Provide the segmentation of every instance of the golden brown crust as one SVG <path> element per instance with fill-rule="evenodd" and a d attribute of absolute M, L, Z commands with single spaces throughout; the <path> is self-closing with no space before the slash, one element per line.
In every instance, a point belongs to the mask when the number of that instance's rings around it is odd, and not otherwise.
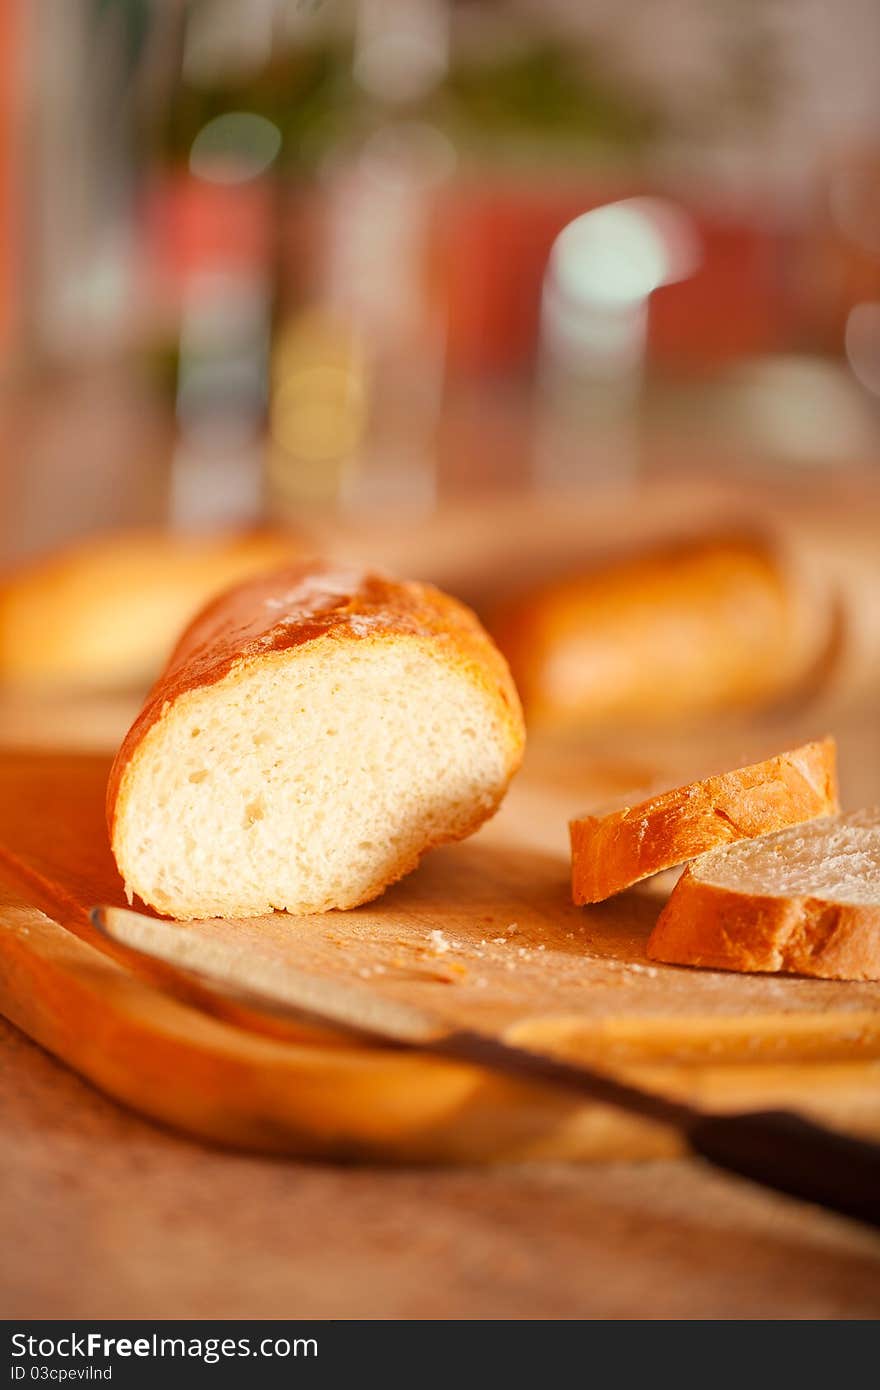
<path fill-rule="evenodd" d="M 147 734 L 172 704 L 189 691 L 215 684 L 243 663 L 292 650 L 319 639 L 359 642 L 389 635 L 429 641 L 448 654 L 450 663 L 466 669 L 476 685 L 491 692 L 500 704 L 511 740 L 511 774 L 519 766 L 525 741 L 520 703 L 507 665 L 473 613 L 461 603 L 427 584 L 394 580 L 374 572 L 322 562 L 308 562 L 254 578 L 214 600 L 188 626 L 122 744 L 111 768 L 107 797 L 107 814 L 111 838 L 122 779 Z"/>
<path fill-rule="evenodd" d="M 679 881 L 658 920 L 646 947 L 649 958 L 667 963 L 748 972 L 785 972 L 831 979 L 854 980 L 880 980 L 880 908 L 871 905 L 838 903 L 805 896 L 783 897 L 742 893 L 705 882 L 688 869 Z"/>
<path fill-rule="evenodd" d="M 742 709 L 784 698 L 811 680 L 833 632 L 831 606 L 823 604 L 780 544 L 756 533 L 744 531 L 690 538 L 547 584 L 501 610 L 490 626 L 509 662 L 530 721 L 549 725 L 611 722 L 651 724 L 728 709 Z"/>
<path fill-rule="evenodd" d="M 581 817 L 570 823 L 572 858 L 572 894 L 576 905 L 601 901 L 651 875 L 673 867 L 721 845 L 758 836 L 838 811 L 835 743 L 833 738 L 824 738 L 758 763 L 668 791 L 606 815 Z"/>

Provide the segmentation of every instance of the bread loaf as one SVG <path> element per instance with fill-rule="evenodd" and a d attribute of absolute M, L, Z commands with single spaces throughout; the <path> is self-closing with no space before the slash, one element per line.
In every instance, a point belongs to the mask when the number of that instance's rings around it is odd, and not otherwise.
<path fill-rule="evenodd" d="M 827 978 L 865 980 L 880 979 L 880 811 L 874 809 L 832 818 L 824 818 L 753 841 L 717 849 L 695 860 L 678 882 L 648 941 L 648 956 L 663 962 L 741 971 L 790 972 Z"/>
<path fill-rule="evenodd" d="M 119 531 L 88 537 L 8 575 L 0 585 L 0 683 L 42 691 L 98 691 L 145 688 L 158 675 L 184 625 L 215 595 L 251 575 L 270 570 L 303 557 L 303 545 L 291 534 L 269 530 L 196 534 L 156 529 Z"/>
<path fill-rule="evenodd" d="M 506 664 L 470 610 L 428 585 L 396 582 L 370 572 L 312 564 L 249 581 L 211 604 L 188 628 L 115 759 L 108 789 L 108 814 L 113 850 L 128 892 L 175 918 L 256 915 L 278 908 L 305 914 L 364 903 L 415 866 L 425 850 L 468 835 L 495 811 L 521 758 L 524 740 L 521 709 Z"/>
<path fill-rule="evenodd" d="M 836 744 L 828 738 L 777 755 L 761 762 L 686 785 L 634 803 L 573 820 L 570 824 L 572 856 L 572 891 L 575 904 L 598 902 L 656 873 L 672 868 L 719 845 L 752 838 L 837 811 Z"/>
<path fill-rule="evenodd" d="M 781 546 L 753 533 L 721 533 L 666 543 L 539 586 L 499 611 L 489 625 L 509 661 L 530 723 L 547 727 L 593 726 L 607 724 L 654 725 L 759 706 L 793 694 L 813 681 L 834 634 L 832 597 Z"/>

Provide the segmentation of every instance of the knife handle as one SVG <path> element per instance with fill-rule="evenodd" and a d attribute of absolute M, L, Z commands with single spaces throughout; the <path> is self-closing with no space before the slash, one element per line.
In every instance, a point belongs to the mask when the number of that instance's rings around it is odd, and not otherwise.
<path fill-rule="evenodd" d="M 716 1166 L 802 1200 L 812 1202 L 880 1228 L 880 1145 L 838 1133 L 785 1110 L 704 1116 L 688 1127 L 687 1137 L 692 1150 Z"/>

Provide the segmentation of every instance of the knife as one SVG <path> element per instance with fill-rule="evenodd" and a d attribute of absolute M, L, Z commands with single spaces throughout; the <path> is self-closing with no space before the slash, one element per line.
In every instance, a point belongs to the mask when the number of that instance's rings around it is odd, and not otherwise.
<path fill-rule="evenodd" d="M 184 991 L 187 1002 L 205 1011 L 218 1001 L 241 1006 L 259 1017 L 340 1030 L 353 1039 L 419 1051 L 533 1082 L 542 1083 L 677 1129 L 692 1153 L 727 1172 L 880 1228 L 880 1145 L 834 1131 L 787 1110 L 714 1113 L 637 1086 L 599 1070 L 514 1044 L 478 1030 L 456 1028 L 428 1010 L 385 997 L 362 985 L 272 964 L 270 969 L 246 947 L 212 952 L 210 944 L 176 924 L 117 907 L 95 907 L 89 916 L 98 932 L 142 958 L 163 964 L 163 989 Z"/>

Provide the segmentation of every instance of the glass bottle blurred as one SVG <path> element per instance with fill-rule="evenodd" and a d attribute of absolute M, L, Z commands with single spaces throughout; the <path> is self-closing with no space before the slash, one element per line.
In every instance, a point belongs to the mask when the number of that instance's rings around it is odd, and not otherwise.
<path fill-rule="evenodd" d="M 448 16 L 445 0 L 364 0 L 357 8 L 351 71 L 357 117 L 349 131 L 324 151 L 318 171 L 313 281 L 283 306 L 273 352 L 270 421 L 270 485 L 273 502 L 285 515 L 305 507 L 412 515 L 431 509 L 436 493 L 435 431 L 442 391 L 445 349 L 444 322 L 430 294 L 429 248 L 432 202 L 455 166 L 455 149 L 444 131 L 422 116 L 423 103 L 447 72 Z"/>
<path fill-rule="evenodd" d="M 0 473 L 0 547 L 5 558 L 17 557 L 90 531 L 158 520 L 163 510 L 167 437 L 163 408 L 141 365 L 143 318 L 138 297 L 138 252 L 135 211 L 137 172 L 135 132 L 142 63 L 152 35 L 151 18 L 141 6 L 96 5 L 87 0 L 52 5 L 6 0 L 0 11 L 0 364 L 11 389 L 2 394 L 2 430 L 7 443 L 6 466 Z"/>
<path fill-rule="evenodd" d="M 179 81 L 170 101 L 160 156 L 162 191 L 154 221 L 180 323 L 176 363 L 176 409 L 179 440 L 172 467 L 172 511 L 179 522 L 251 518 L 262 510 L 283 521 L 310 511 L 425 510 L 435 492 L 433 436 L 442 385 L 445 334 L 431 297 L 428 252 L 431 201 L 454 165 L 454 149 L 445 134 L 422 115 L 424 104 L 447 70 L 448 16 L 445 0 L 363 0 L 350 6 L 294 6 L 263 0 L 242 7 L 208 0 L 185 13 Z"/>
<path fill-rule="evenodd" d="M 692 217 L 675 203 L 656 197 L 633 197 L 601 205 L 572 220 L 557 236 L 550 256 L 543 287 L 538 365 L 534 481 L 540 490 L 563 491 L 633 483 L 639 473 L 642 455 L 641 412 L 650 295 L 659 287 L 692 275 L 700 262 L 700 247 Z"/>

